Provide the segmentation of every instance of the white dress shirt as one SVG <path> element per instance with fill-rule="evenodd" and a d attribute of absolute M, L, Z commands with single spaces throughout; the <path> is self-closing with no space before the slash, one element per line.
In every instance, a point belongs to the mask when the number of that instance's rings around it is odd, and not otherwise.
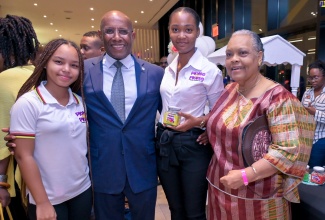
<path fill-rule="evenodd" d="M 119 61 L 124 65 L 121 68 L 124 83 L 125 93 L 125 118 L 126 120 L 136 100 L 137 96 L 137 89 L 135 69 L 134 61 L 131 55 L 128 55 L 127 57 Z M 110 102 L 111 98 L 111 89 L 114 76 L 116 74 L 117 68 L 113 64 L 117 61 L 111 57 L 107 54 L 105 54 L 103 58 L 103 91 Z"/>
<path fill-rule="evenodd" d="M 165 70 L 165 73 L 160 87 L 160 91 L 163 105 L 162 113 L 159 121 L 163 124 L 163 116 L 166 111 L 168 111 L 168 106 L 173 106 L 181 108 L 181 112 L 187 113 L 196 117 L 203 116 L 206 103 L 208 102 L 209 108 L 211 109 L 224 88 L 222 75 L 217 66 L 209 61 L 196 49 L 196 51 L 190 59 L 189 61 L 179 72 L 177 84 L 175 86 L 178 60 L 178 55 L 173 61 Z M 181 118 L 181 124 L 185 119 Z"/>

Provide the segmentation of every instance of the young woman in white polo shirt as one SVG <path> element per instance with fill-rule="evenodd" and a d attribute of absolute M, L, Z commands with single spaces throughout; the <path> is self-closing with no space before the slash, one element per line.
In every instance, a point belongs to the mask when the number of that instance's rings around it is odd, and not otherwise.
<path fill-rule="evenodd" d="M 73 93 L 80 90 L 83 82 L 83 62 L 81 53 L 75 43 L 62 39 L 56 39 L 47 44 L 32 75 L 25 83 L 19 91 L 17 100 L 11 111 L 10 132 L 16 136 L 15 143 L 15 157 L 20 168 L 22 176 L 27 186 L 27 192 L 29 200 L 28 213 L 30 219 L 68 219 L 89 220 L 90 216 L 92 200 L 91 186 L 87 156 L 87 144 L 86 137 L 87 129 L 84 104 L 81 97 Z"/>
<path fill-rule="evenodd" d="M 207 187 L 206 175 L 208 166 L 212 155 L 212 150 L 210 146 L 204 145 L 200 145 L 197 141 L 199 136 L 203 133 L 204 121 L 198 127 L 190 127 L 183 131 L 174 131 L 172 127 L 177 125 L 178 120 L 175 111 L 180 111 L 191 115 L 197 117 L 203 116 L 206 103 L 208 102 L 211 109 L 223 89 L 223 82 L 221 72 L 215 65 L 207 60 L 195 47 L 196 38 L 199 36 L 199 17 L 195 11 L 186 7 L 176 9 L 170 16 L 169 21 L 169 32 L 171 41 L 177 50 L 179 54 L 166 69 L 161 85 L 160 90 L 163 106 L 162 112 L 158 126 L 157 133 L 157 158 L 158 172 L 161 183 L 166 195 L 171 213 L 172 220 L 195 219 L 206 219 L 205 210 Z M 180 118 L 180 124 L 184 123 L 184 118 Z M 169 124 L 174 126 L 165 126 Z"/>

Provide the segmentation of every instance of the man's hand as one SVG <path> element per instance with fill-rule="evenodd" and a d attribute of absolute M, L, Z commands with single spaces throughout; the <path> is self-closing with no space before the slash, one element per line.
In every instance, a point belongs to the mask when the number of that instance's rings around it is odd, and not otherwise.
<path fill-rule="evenodd" d="M 11 141 L 17 138 L 15 136 L 10 134 L 9 132 L 9 128 L 2 128 L 1 130 L 6 133 L 8 134 L 4 137 L 5 142 L 6 141 L 7 141 L 6 145 L 9 149 L 9 150 L 13 156 L 14 153 L 13 148 L 17 146 Z"/>

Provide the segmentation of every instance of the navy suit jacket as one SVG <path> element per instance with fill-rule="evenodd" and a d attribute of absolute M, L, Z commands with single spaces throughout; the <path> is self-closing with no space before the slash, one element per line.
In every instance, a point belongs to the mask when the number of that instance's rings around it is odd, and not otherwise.
<path fill-rule="evenodd" d="M 137 98 L 124 124 L 122 122 L 108 99 L 103 92 L 103 67 L 102 62 L 103 56 L 85 60 L 85 67 L 84 92 L 87 108 L 87 114 L 89 123 L 90 139 L 90 150 L 92 171 L 94 188 L 95 192 L 114 194 L 123 192 L 127 178 L 133 192 L 136 193 L 150 189 L 157 186 L 156 156 L 155 153 L 155 123 L 156 111 L 161 109 L 160 85 L 164 72 L 162 68 L 156 65 L 134 58 L 137 89 Z"/>

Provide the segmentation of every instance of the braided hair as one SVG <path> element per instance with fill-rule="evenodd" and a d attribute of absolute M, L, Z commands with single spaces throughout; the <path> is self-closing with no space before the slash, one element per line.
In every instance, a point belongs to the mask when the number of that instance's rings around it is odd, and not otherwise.
<path fill-rule="evenodd" d="M 46 81 L 47 79 L 47 73 L 46 66 L 50 59 L 58 48 L 62 45 L 65 44 L 71 46 L 73 46 L 76 50 L 78 55 L 79 65 L 79 74 L 78 78 L 75 82 L 70 85 L 71 90 L 74 92 L 78 92 L 80 91 L 83 98 L 83 91 L 82 86 L 84 75 L 84 64 L 82 56 L 80 51 L 78 47 L 74 42 L 61 38 L 58 39 L 55 39 L 51 41 L 45 46 L 44 50 L 40 56 L 38 60 L 38 62 L 32 74 L 26 81 L 21 88 L 18 93 L 17 99 L 25 93 L 30 91 L 31 89 L 36 88 L 40 85 L 42 81 Z"/>
<path fill-rule="evenodd" d="M 27 64 L 29 60 L 33 60 L 36 56 L 37 51 L 39 46 L 39 42 L 30 20 L 26 18 L 13 15 L 8 15 L 4 18 L 0 18 L 0 52 L 4 60 L 4 70 L 18 66 L 22 66 Z"/>

